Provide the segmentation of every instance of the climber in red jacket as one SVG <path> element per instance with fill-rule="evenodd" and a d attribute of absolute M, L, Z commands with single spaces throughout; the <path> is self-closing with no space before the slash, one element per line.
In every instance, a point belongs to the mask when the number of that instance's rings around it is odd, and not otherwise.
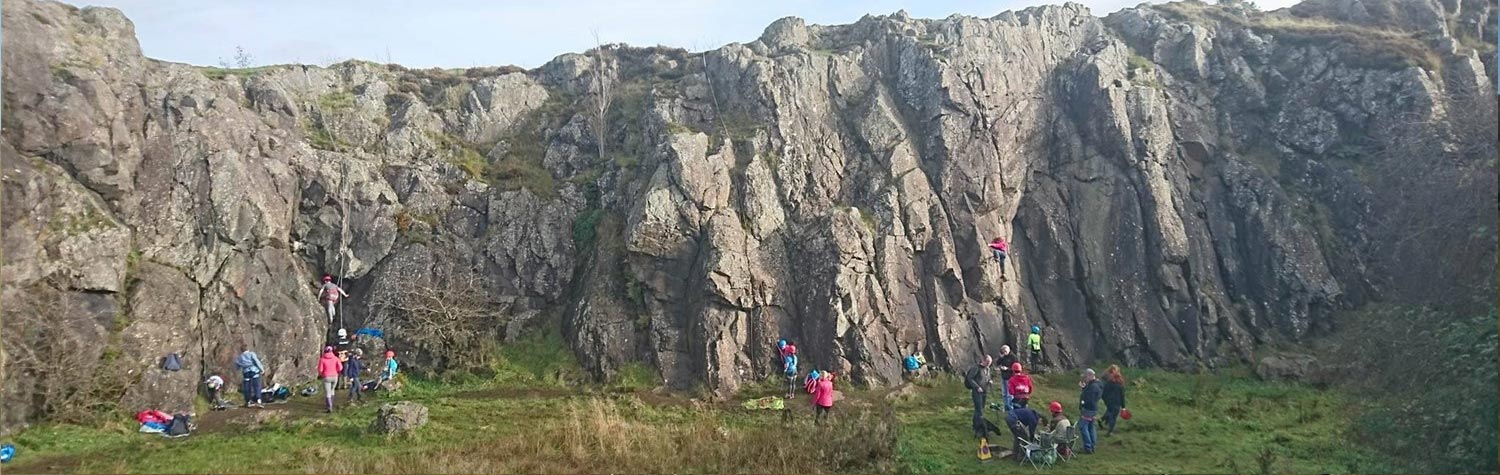
<path fill-rule="evenodd" d="M 1013 399 L 1014 404 L 1025 406 L 1034 387 L 1032 380 L 1029 375 L 1024 373 L 1022 365 L 1018 362 L 1011 365 L 1012 376 L 1007 383 L 1009 392 Z"/>
<path fill-rule="evenodd" d="M 1002 237 L 997 237 L 990 242 L 988 247 L 990 248 L 995 259 L 1000 265 L 1002 276 L 1005 271 L 1004 262 L 1008 255 L 1008 242 Z"/>

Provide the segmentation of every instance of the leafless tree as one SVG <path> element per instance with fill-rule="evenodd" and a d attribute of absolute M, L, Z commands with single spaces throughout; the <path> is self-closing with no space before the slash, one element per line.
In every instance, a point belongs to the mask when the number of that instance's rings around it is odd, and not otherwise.
<path fill-rule="evenodd" d="M 0 343 L 5 347 L 4 380 L 6 396 L 27 396 L 8 399 L 7 404 L 32 405 L 29 409 L 51 421 L 89 423 L 117 408 L 120 399 L 135 377 L 118 363 L 118 349 L 106 348 L 108 338 L 96 324 L 71 304 L 72 292 L 58 290 L 60 283 L 38 283 L 6 301 Z"/>
<path fill-rule="evenodd" d="M 450 267 L 438 269 L 430 282 L 409 282 L 377 299 L 373 304 L 391 313 L 394 331 L 393 335 L 413 352 L 429 358 L 435 369 L 466 369 L 485 365 L 498 338 L 497 329 L 502 326 L 498 304 L 490 300 L 477 270 Z"/>
<path fill-rule="evenodd" d="M 1376 193 L 1370 234 L 1373 240 L 1372 263 L 1393 284 L 1390 288 L 1415 301 L 1462 305 L 1471 300 L 1493 303 L 1497 238 L 1497 160 L 1500 156 L 1494 133 L 1500 125 L 1493 91 L 1459 91 L 1442 100 L 1437 113 L 1399 118 L 1379 132 L 1379 149 L 1372 155 L 1371 186 Z"/>
<path fill-rule="evenodd" d="M 232 60 L 221 57 L 218 62 L 221 68 L 228 69 L 238 68 L 242 69 L 251 67 L 254 63 L 253 56 L 246 51 L 242 46 L 236 46 Z"/>
<path fill-rule="evenodd" d="M 593 127 L 595 135 L 599 160 L 604 160 L 606 144 L 607 113 L 612 100 L 611 89 L 613 81 L 611 67 L 611 62 L 608 54 L 612 47 L 607 48 L 601 41 L 598 29 L 594 28 L 591 32 L 596 45 L 594 59 L 595 63 L 594 74 L 594 94 L 591 110 L 594 114 Z"/>

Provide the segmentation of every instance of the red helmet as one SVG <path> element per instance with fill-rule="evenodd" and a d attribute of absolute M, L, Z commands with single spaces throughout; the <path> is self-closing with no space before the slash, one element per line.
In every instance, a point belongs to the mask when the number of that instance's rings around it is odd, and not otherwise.
<path fill-rule="evenodd" d="M 332 277 L 330 275 L 326 275 L 321 279 L 325 282 L 330 282 L 332 281 Z"/>
<path fill-rule="evenodd" d="M 1023 371 L 1023 369 L 1022 365 L 1018 362 L 1012 364 L 1010 368 L 1012 372 L 1019 373 Z"/>
<path fill-rule="evenodd" d="M 1063 407 L 1060 402 L 1056 401 L 1051 401 L 1048 407 L 1050 412 L 1055 413 L 1060 413 L 1063 411 Z"/>

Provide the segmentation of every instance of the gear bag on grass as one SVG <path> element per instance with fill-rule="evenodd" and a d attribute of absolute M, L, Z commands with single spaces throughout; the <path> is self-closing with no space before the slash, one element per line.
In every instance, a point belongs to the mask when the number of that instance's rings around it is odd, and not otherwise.
<path fill-rule="evenodd" d="M 173 372 L 181 370 L 182 366 L 180 357 L 176 352 L 168 354 L 164 359 L 162 367 L 164 370 Z"/>

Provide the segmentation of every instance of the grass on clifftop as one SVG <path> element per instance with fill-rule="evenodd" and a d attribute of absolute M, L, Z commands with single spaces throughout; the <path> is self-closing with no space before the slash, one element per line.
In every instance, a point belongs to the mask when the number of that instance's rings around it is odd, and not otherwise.
<path fill-rule="evenodd" d="M 7 473 L 98 472 L 190 473 L 195 472 L 419 473 L 738 472 L 777 473 L 875 472 L 932 473 L 1016 473 L 1033 471 L 1004 460 L 978 463 L 969 423 L 968 395 L 954 376 L 942 375 L 920 381 L 903 400 L 892 402 L 889 389 L 861 390 L 838 385 L 843 394 L 829 428 L 814 427 L 806 394 L 790 402 L 788 411 L 750 410 L 739 407 L 747 398 L 779 393 L 779 379 L 753 385 L 733 401 L 714 403 L 648 390 L 655 373 L 639 365 L 623 368 L 612 387 L 580 385 L 575 379 L 577 366 L 555 335 L 506 346 L 489 375 L 414 381 L 402 393 L 377 395 L 377 402 L 341 410 L 333 415 L 320 414 L 316 396 L 270 407 L 290 410 L 291 417 L 249 433 L 223 418 L 248 416 L 252 410 L 238 409 L 199 417 L 205 428 L 183 440 L 136 433 L 134 424 L 125 420 L 99 429 L 53 424 L 24 431 L 11 440 L 21 449 L 17 459 L 5 467 Z M 1349 443 L 1351 400 L 1340 393 L 1291 384 L 1262 383 L 1238 372 L 1196 376 L 1155 371 L 1129 371 L 1132 421 L 1123 421 L 1114 436 L 1101 437 L 1099 452 L 1047 470 L 1058 473 L 1307 473 L 1391 471 L 1395 467 L 1378 453 Z M 413 400 L 429 407 L 431 422 L 410 437 L 394 442 L 366 431 L 381 401 Z M 1038 402 L 1058 399 L 1076 419 L 1076 377 L 1072 373 L 1038 376 Z"/>

